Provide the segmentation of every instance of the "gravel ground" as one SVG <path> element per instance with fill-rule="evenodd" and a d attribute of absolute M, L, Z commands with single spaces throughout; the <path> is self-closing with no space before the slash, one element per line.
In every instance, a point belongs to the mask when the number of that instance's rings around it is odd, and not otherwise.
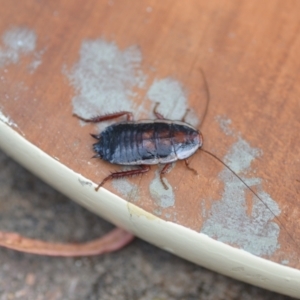
<path fill-rule="evenodd" d="M 270 299 L 275 300 L 291 298 L 267 291 L 223 276 L 188 262 L 159 249 L 137 238 L 132 244 L 117 252 L 96 257 L 82 258 L 53 258 L 31 255 L 0 248 L 0 299 L 79 299 L 116 299 L 166 300 L 173 299 Z M 0 230 L 7 231 L 16 231 L 30 237 L 40 238 L 53 241 L 85 241 L 97 237 L 110 230 L 113 226 L 76 204 L 41 181 L 0 151 Z"/>

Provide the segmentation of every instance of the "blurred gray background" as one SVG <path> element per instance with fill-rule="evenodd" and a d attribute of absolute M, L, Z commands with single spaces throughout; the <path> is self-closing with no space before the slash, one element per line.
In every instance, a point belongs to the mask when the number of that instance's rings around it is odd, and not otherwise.
<path fill-rule="evenodd" d="M 6 249 L 0 247 L 0 299 L 74 299 L 78 300 L 87 299 L 125 299 L 158 300 L 181 299 L 267 299 L 278 300 L 291 298 L 267 291 L 223 276 L 176 257 L 141 240 L 136 239 L 129 246 L 117 252 L 95 257 L 71 258 L 61 258 L 45 257 L 25 254 Z M 44 183 L 0 151 L 0 231 L 17 231 L 25 236 L 60 242 L 72 242 L 87 241 L 100 236 L 111 229 L 112 225 L 81 207 Z"/>

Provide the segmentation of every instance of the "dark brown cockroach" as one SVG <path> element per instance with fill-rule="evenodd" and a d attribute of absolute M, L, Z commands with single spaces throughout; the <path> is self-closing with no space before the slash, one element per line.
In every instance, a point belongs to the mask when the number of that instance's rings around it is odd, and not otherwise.
<path fill-rule="evenodd" d="M 93 156 L 100 158 L 113 164 L 124 165 L 132 165 L 139 166 L 139 168 L 127 171 L 122 171 L 113 173 L 108 176 L 97 186 L 96 191 L 109 179 L 118 178 L 141 174 L 149 171 L 150 165 L 161 164 L 165 164 L 160 173 L 161 182 L 166 189 L 168 188 L 162 179 L 162 175 L 166 173 L 171 163 L 180 160 L 184 160 L 187 167 L 191 170 L 197 172 L 189 166 L 187 158 L 194 154 L 202 145 L 203 138 L 201 133 L 182 119 L 182 121 L 173 121 L 165 119 L 157 110 L 158 103 L 156 103 L 154 110 L 157 120 L 147 120 L 133 121 L 133 117 L 132 113 L 126 111 L 110 114 L 89 119 L 85 119 L 78 116 L 83 121 L 96 123 L 116 118 L 127 115 L 127 120 L 110 125 L 99 135 L 91 135 L 99 141 L 92 146 L 97 155 Z"/>

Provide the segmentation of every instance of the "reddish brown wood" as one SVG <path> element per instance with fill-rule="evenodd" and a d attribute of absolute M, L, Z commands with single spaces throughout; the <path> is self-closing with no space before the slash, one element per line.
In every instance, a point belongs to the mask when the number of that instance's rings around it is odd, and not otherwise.
<path fill-rule="evenodd" d="M 142 69 L 147 73 L 149 84 L 155 78 L 174 77 L 189 89 L 189 105 L 200 117 L 204 109 L 205 95 L 200 68 L 205 71 L 211 94 L 210 106 L 202 130 L 204 137 L 204 148 L 211 151 L 222 159 L 239 135 L 254 147 L 262 150 L 263 155 L 252 163 L 251 168 L 256 171 L 255 177 L 263 178 L 263 187 L 277 202 L 282 212 L 279 218 L 285 229 L 280 231 L 280 249 L 267 259 L 281 263 L 284 257 L 289 256 L 289 265 L 299 268 L 300 238 L 300 208 L 299 203 L 300 177 L 299 140 L 300 124 L 300 87 L 299 82 L 300 60 L 299 15 L 300 3 L 296 1 L 216 1 L 170 1 L 95 1 L 36 1 L 32 0 L 16 1 L 1 1 L 0 35 L 12 26 L 24 26 L 34 29 L 37 37 L 37 49 L 44 52 L 41 65 L 32 74 L 28 70 L 28 65 L 32 58 L 24 55 L 17 64 L 10 64 L 1 68 L 0 93 L 1 111 L 17 123 L 17 131 L 38 147 L 70 168 L 97 183 L 116 168 L 105 162 L 90 160 L 92 154 L 90 132 L 97 133 L 91 126 L 80 127 L 77 119 L 72 116 L 71 99 L 76 93 L 62 71 L 64 66 L 69 69 L 78 61 L 80 47 L 83 40 L 101 37 L 115 42 L 121 50 L 132 45 L 138 45 L 143 53 Z M 190 166 L 198 171 L 198 176 L 186 170 L 184 163 L 178 163 L 166 176 L 171 185 L 176 187 L 176 205 L 164 209 L 161 218 L 167 219 L 166 214 L 177 214 L 176 222 L 199 232 L 204 221 L 198 211 L 200 194 L 205 201 L 202 207 L 208 211 L 213 205 L 211 199 L 217 199 L 224 187 L 217 177 L 222 167 L 219 163 L 198 152 L 190 161 Z M 131 182 L 139 186 L 140 200 L 137 205 L 150 212 L 156 211 L 157 205 L 149 195 L 149 184 L 154 177 L 155 167 L 144 176 L 132 178 Z M 231 120 L 232 128 L 236 132 L 235 136 L 225 135 L 216 121 L 216 116 L 224 116 Z M 145 90 L 137 90 L 137 96 L 132 99 L 138 106 L 145 96 Z M 117 193 L 109 183 L 105 187 Z M 249 202 L 249 212 L 253 205 Z"/>
<path fill-rule="evenodd" d="M 122 178 L 135 176 L 137 175 L 141 175 L 150 171 L 150 166 L 144 165 L 141 166 L 138 166 L 138 168 L 134 168 L 130 170 L 124 171 L 114 172 L 109 175 L 103 179 L 100 183 L 95 189 L 96 191 L 100 190 L 98 189 L 103 186 L 108 180 L 113 179 L 118 179 Z"/>

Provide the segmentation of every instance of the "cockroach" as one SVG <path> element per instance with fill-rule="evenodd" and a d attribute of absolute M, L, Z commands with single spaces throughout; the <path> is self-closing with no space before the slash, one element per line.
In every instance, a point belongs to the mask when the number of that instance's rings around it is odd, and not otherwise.
<path fill-rule="evenodd" d="M 169 189 L 163 180 L 162 175 L 165 174 L 172 163 L 178 160 L 184 160 L 187 167 L 195 173 L 197 172 L 189 166 L 187 158 L 194 154 L 202 145 L 203 141 L 202 134 L 192 126 L 186 123 L 183 116 L 182 121 L 172 121 L 164 118 L 157 110 L 159 103 L 155 103 L 154 112 L 157 118 L 156 120 L 146 120 L 134 121 L 132 113 L 127 111 L 123 111 L 116 113 L 100 116 L 90 119 L 86 119 L 79 117 L 83 121 L 96 123 L 120 117 L 126 115 L 127 120 L 123 122 L 119 122 L 109 126 L 99 135 L 91 135 L 99 141 L 92 146 L 96 153 L 95 157 L 109 162 L 113 164 L 124 165 L 134 165 L 139 167 L 138 169 L 116 172 L 109 175 L 97 186 L 96 191 L 109 179 L 118 178 L 136 175 L 148 172 L 150 169 L 150 165 L 161 164 L 165 164 L 160 173 L 161 181 L 165 189 Z"/>

